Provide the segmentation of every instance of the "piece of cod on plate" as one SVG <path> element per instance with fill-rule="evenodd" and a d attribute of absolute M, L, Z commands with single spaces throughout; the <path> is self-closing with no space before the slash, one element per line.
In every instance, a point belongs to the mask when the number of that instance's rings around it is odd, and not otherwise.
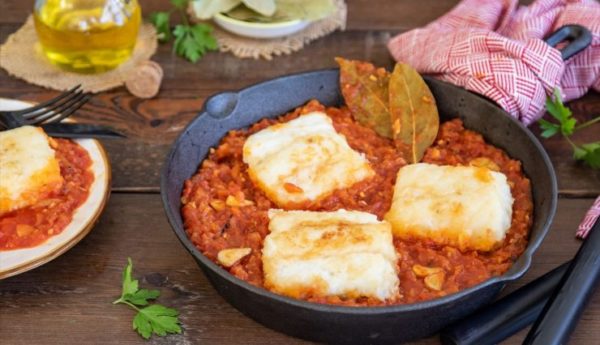
<path fill-rule="evenodd" d="M 292 206 L 303 202 L 321 199 L 337 189 L 346 188 L 366 178 L 373 176 L 374 172 L 364 155 L 352 149 L 348 144 L 344 136 L 336 132 L 331 119 L 323 112 L 312 112 L 285 123 L 272 125 L 248 137 L 243 148 L 243 161 L 249 165 L 248 172 L 250 177 L 267 196 L 280 207 Z"/>
<path fill-rule="evenodd" d="M 281 294 L 297 298 L 312 296 L 318 297 L 337 296 L 345 298 L 372 297 L 383 301 L 392 298 L 398 294 L 399 284 L 397 269 L 397 256 L 394 246 L 390 224 L 384 221 L 378 221 L 376 216 L 366 212 L 340 210 L 333 212 L 287 211 L 272 208 L 269 212 L 270 221 L 269 226 L 270 234 L 265 237 L 262 255 L 265 287 Z"/>
<path fill-rule="evenodd" d="M 0 215 L 27 206 L 34 204 L 56 190 L 60 188 L 63 182 L 58 161 L 55 156 L 55 151 L 52 147 L 53 142 L 40 127 L 24 126 L 11 130 L 0 132 Z"/>

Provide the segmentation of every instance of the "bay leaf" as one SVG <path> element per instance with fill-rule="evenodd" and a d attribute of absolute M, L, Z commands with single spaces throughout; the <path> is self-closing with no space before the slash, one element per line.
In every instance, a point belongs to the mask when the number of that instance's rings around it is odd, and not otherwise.
<path fill-rule="evenodd" d="M 340 88 L 346 104 L 350 110 L 355 120 L 363 125 L 372 129 L 378 134 L 388 138 L 392 138 L 392 133 L 389 106 L 389 96 L 388 87 L 390 75 L 384 68 L 378 68 L 367 62 L 348 60 L 338 57 L 336 60 L 340 67 Z"/>
<path fill-rule="evenodd" d="M 393 138 L 410 163 L 416 163 L 421 160 L 426 150 L 434 141 L 437 135 L 439 127 L 439 116 L 434 97 L 420 74 L 413 68 L 407 64 L 397 63 L 391 75 L 389 82 L 389 106 Z"/>

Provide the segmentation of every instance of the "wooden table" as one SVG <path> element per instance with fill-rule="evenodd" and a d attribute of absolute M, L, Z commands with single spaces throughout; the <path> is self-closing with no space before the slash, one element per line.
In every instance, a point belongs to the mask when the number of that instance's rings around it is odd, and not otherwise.
<path fill-rule="evenodd" d="M 144 287 L 159 289 L 162 294 L 158 302 L 177 308 L 181 312 L 184 334 L 150 339 L 153 344 L 298 344 L 306 342 L 272 331 L 244 316 L 228 304 L 215 292 L 194 262 L 177 240 L 166 220 L 159 195 L 159 172 L 166 153 L 179 132 L 198 112 L 207 96 L 220 91 L 239 88 L 283 74 L 335 66 L 333 57 L 340 56 L 371 61 L 380 66 L 392 66 L 392 61 L 384 45 L 392 35 L 427 23 L 449 10 L 458 1 L 448 0 L 386 0 L 374 5 L 368 0 L 350 0 L 347 30 L 318 40 L 296 54 L 276 58 L 272 61 L 240 60 L 228 54 L 210 53 L 197 64 L 192 64 L 172 54 L 170 45 L 161 46 L 154 59 L 164 68 L 164 79 L 159 97 L 148 100 L 137 99 L 122 88 L 96 95 L 78 115 L 78 120 L 112 125 L 127 133 L 129 139 L 103 142 L 112 161 L 113 175 L 113 192 L 107 207 L 95 229 L 75 247 L 57 259 L 32 271 L 0 281 L 0 325 L 2 344 L 141 344 L 145 342 L 130 328 L 134 312 L 123 306 L 110 304 L 120 295 L 121 273 L 128 256 L 133 259 L 136 276 Z M 506 291 L 513 290 L 573 257 L 581 243 L 573 237 L 576 226 L 600 190 L 600 173 L 572 161 L 570 144 L 559 138 L 542 141 L 551 156 L 559 179 L 560 196 L 557 215 L 549 235 L 536 255 L 531 269 L 519 282 L 509 285 Z M 12 78 L 3 70 L 0 74 L 0 96 L 24 100 L 40 101 L 55 97 L 57 92 L 40 88 Z M 592 344 L 600 338 L 600 294 L 595 295 L 571 338 L 571 344 Z M 22 24 L 31 10 L 34 1 L 5 0 L 0 11 L 0 42 Z M 593 92 L 570 104 L 577 117 L 582 120 L 600 114 L 600 95 Z M 142 1 L 145 14 L 168 7 L 167 1 Z M 591 141 L 599 139 L 597 126 L 580 133 L 576 139 Z M 506 344 L 520 344 L 526 333 L 522 331 L 508 340 Z M 438 344 L 438 337 L 433 337 L 419 343 Z"/>

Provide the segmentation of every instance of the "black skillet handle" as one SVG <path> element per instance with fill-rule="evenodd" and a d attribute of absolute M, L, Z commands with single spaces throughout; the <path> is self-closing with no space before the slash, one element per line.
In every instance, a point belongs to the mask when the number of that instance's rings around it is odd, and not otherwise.
<path fill-rule="evenodd" d="M 575 327 L 587 303 L 596 289 L 600 284 L 600 218 L 593 227 L 573 260 L 536 321 L 532 327 L 523 343 L 525 345 L 559 345 L 566 344 L 571 333 Z"/>
<path fill-rule="evenodd" d="M 561 280 L 571 262 L 567 262 L 515 291 L 448 327 L 440 333 L 440 339 L 443 345 L 488 345 L 499 344 L 505 339 L 531 324 L 537 319 L 553 291 Z"/>
<path fill-rule="evenodd" d="M 566 60 L 588 47 L 592 41 L 592 35 L 588 29 L 580 25 L 565 25 L 554 32 L 544 40 L 546 43 L 555 48 L 560 42 L 566 41 L 570 42 L 567 45 L 560 49 L 561 55 L 563 60 Z"/>

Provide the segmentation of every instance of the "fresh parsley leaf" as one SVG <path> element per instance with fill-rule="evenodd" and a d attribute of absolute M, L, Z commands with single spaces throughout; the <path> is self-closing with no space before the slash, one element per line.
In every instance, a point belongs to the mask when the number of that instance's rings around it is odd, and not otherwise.
<path fill-rule="evenodd" d="M 178 319 L 177 318 L 178 314 L 177 310 L 160 305 L 155 304 L 139 310 L 133 321 L 133 328 L 138 331 L 139 334 L 147 340 L 153 333 L 160 336 L 164 336 L 168 333 L 181 333 L 181 329 L 178 323 Z"/>
<path fill-rule="evenodd" d="M 128 263 L 123 272 L 122 292 L 121 299 L 126 295 L 132 294 L 138 291 L 138 280 L 133 279 L 131 274 L 133 267 L 132 262 L 130 258 L 128 258 Z"/>
<path fill-rule="evenodd" d="M 548 112 L 552 116 L 559 121 L 560 128 L 561 134 L 568 136 L 573 134 L 577 120 L 572 117 L 572 113 L 570 109 L 564 106 L 560 92 L 557 88 L 556 88 L 552 97 L 548 97 L 546 101 L 546 108 Z"/>
<path fill-rule="evenodd" d="M 136 293 L 126 295 L 126 299 L 133 304 L 140 306 L 144 306 L 148 304 L 148 300 L 152 300 L 158 298 L 160 295 L 160 291 L 156 290 L 153 290 L 141 289 L 135 292 Z"/>
<path fill-rule="evenodd" d="M 151 23 L 155 26 L 158 38 L 160 42 L 168 42 L 173 36 L 175 39 L 173 49 L 177 55 L 181 56 L 195 63 L 208 51 L 213 50 L 217 50 L 218 46 L 217 42 L 212 33 L 212 27 L 206 24 L 200 24 L 190 25 L 186 16 L 186 10 L 189 0 L 171 0 L 171 4 L 176 8 L 168 12 L 155 12 L 151 14 L 150 19 Z M 182 24 L 177 25 L 171 32 L 170 19 L 170 14 L 174 11 L 179 12 L 182 17 Z"/>
<path fill-rule="evenodd" d="M 185 10 L 189 1 L 190 0 L 172 0 L 170 1 L 173 6 L 179 9 L 181 9 Z"/>
<path fill-rule="evenodd" d="M 170 12 L 155 12 L 150 15 L 150 19 L 151 23 L 155 26 L 157 33 L 158 38 L 160 42 L 167 42 L 171 39 L 170 18 Z"/>
<path fill-rule="evenodd" d="M 560 126 L 543 119 L 540 119 L 539 122 L 540 128 L 543 130 L 541 134 L 542 137 L 547 138 L 551 137 L 559 132 L 560 128 Z"/>
<path fill-rule="evenodd" d="M 578 147 L 575 147 L 574 152 L 574 157 L 576 160 L 580 160 L 584 162 L 594 169 L 600 169 L 600 142 L 596 142 L 592 143 L 584 144 Z"/>
<path fill-rule="evenodd" d="M 213 29 L 211 26 L 204 24 L 197 24 L 193 26 L 192 25 L 191 30 L 192 34 L 197 43 L 202 44 L 209 50 L 217 50 L 218 46 L 216 39 L 212 35 Z"/>
<path fill-rule="evenodd" d="M 128 258 L 128 263 L 123 271 L 122 293 L 120 298 L 113 302 L 113 304 L 126 304 L 138 312 L 133 321 L 133 329 L 137 331 L 143 338 L 148 339 L 153 333 L 160 336 L 163 336 L 169 333 L 181 333 L 181 328 L 179 323 L 177 310 L 163 306 L 159 304 L 155 304 L 148 306 L 150 300 L 157 299 L 161 293 L 157 290 L 139 289 L 139 282 L 132 277 L 133 264 L 130 258 Z M 138 306 L 147 306 L 140 309 Z"/>
<path fill-rule="evenodd" d="M 577 125 L 577 121 L 572 115 L 571 110 L 562 103 L 562 98 L 559 90 L 555 89 L 553 95 L 548 97 L 546 101 L 546 109 L 551 116 L 559 122 L 558 124 L 541 118 L 538 123 L 542 131 L 540 135 L 545 138 L 551 137 L 560 132 L 565 139 L 570 143 L 574 150 L 573 155 L 575 159 L 584 162 L 594 169 L 600 169 L 600 142 L 596 142 L 578 145 L 569 138 L 576 130 L 589 126 L 600 121 L 600 116 L 579 125 Z"/>
<path fill-rule="evenodd" d="M 175 37 L 174 49 L 177 55 L 184 57 L 195 64 L 208 50 L 217 50 L 217 43 L 215 39 L 212 35 L 212 28 L 205 24 L 197 24 L 193 26 L 177 25 L 173 33 Z"/>

